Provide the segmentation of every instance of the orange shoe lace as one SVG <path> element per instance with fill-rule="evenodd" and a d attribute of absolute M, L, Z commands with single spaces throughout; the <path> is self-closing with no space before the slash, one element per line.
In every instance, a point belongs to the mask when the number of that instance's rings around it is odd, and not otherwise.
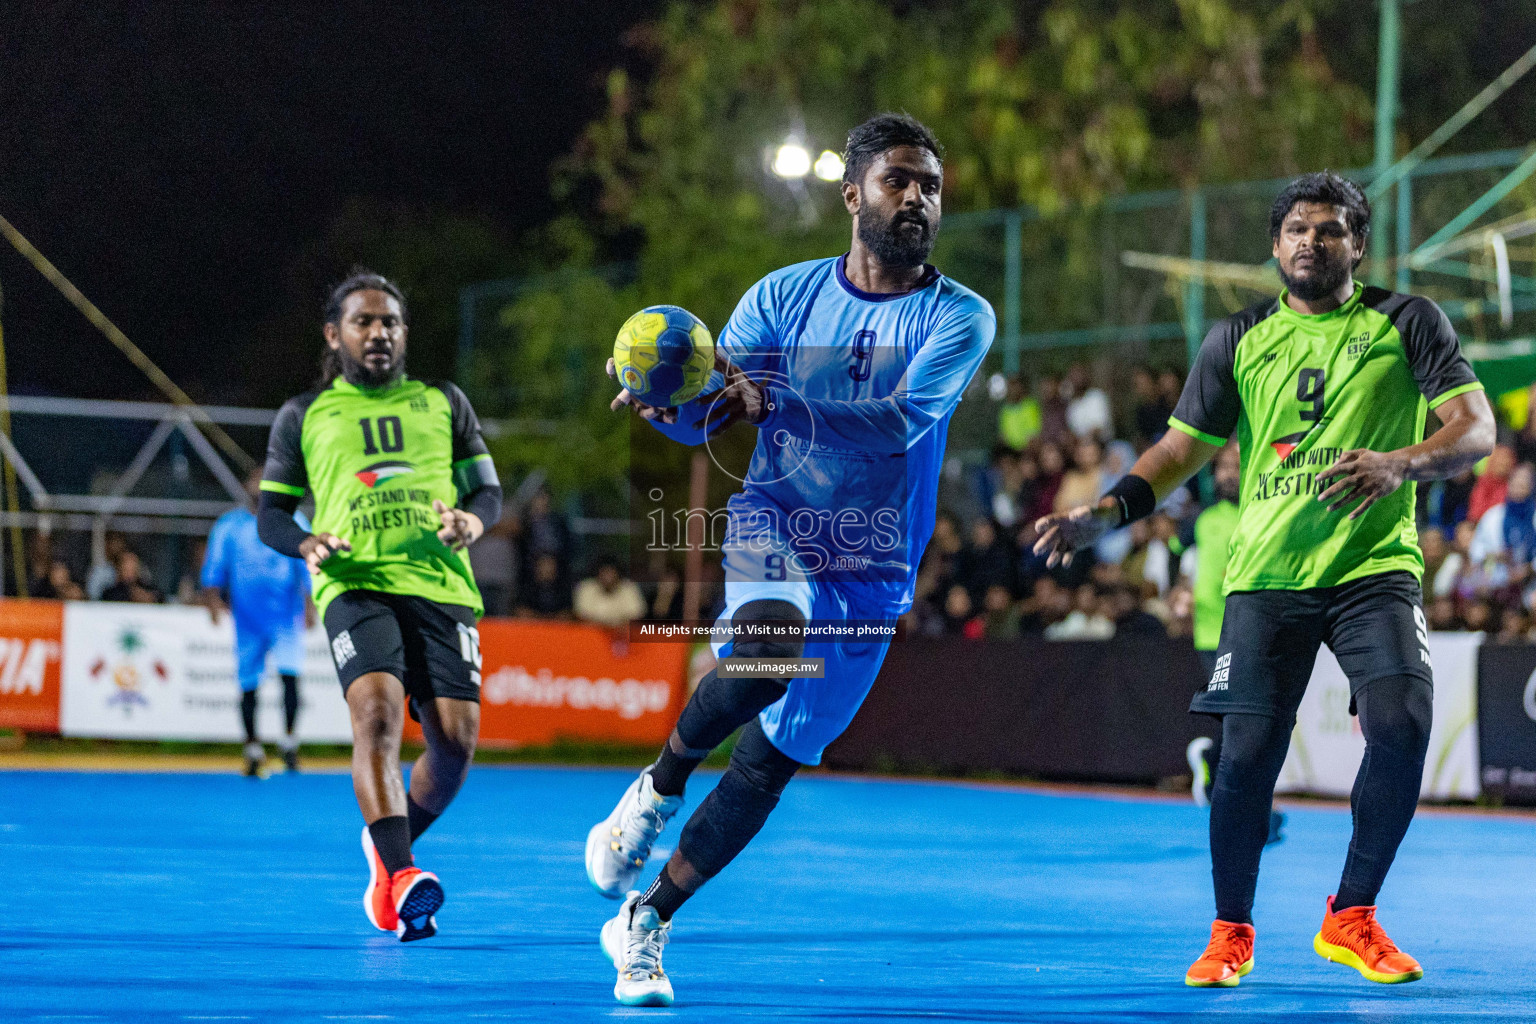
<path fill-rule="evenodd" d="M 1241 948 L 1248 942 L 1242 926 L 1225 922 L 1218 922 L 1213 929 L 1212 937 L 1201 959 L 1240 964 L 1248 959 Z"/>
<path fill-rule="evenodd" d="M 1374 965 L 1387 955 L 1402 952 L 1385 932 L 1372 910 L 1352 920 L 1338 922 L 1338 926 L 1351 947 L 1370 965 Z M 1347 911 L 1336 913 L 1336 918 Z"/>

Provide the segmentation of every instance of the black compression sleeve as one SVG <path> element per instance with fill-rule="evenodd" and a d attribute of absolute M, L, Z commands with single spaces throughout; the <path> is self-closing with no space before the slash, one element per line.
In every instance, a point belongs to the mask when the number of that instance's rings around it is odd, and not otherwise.
<path fill-rule="evenodd" d="M 501 515 L 503 494 L 501 487 L 497 485 L 485 485 L 476 489 L 462 499 L 460 507 L 465 511 L 476 515 L 481 521 L 487 531 L 499 521 Z"/>
<path fill-rule="evenodd" d="M 300 503 L 300 497 L 271 491 L 261 491 L 257 514 L 258 535 L 262 542 L 282 554 L 295 558 L 303 558 L 299 545 L 310 535 L 294 520 L 293 515 Z"/>

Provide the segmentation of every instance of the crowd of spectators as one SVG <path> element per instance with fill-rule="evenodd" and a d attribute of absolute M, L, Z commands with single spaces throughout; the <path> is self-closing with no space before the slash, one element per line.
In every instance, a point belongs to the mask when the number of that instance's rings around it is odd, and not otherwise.
<path fill-rule="evenodd" d="M 1096 500 L 1130 469 L 1137 456 L 1162 435 L 1183 386 L 1177 371 L 1141 366 L 1096 382 L 1088 364 L 1078 363 L 1062 375 L 1007 379 L 998 409 L 995 446 L 987 463 L 949 488 L 919 572 L 916 601 L 906 628 L 916 635 L 1085 639 L 1128 633 L 1190 635 L 1194 571 L 1193 524 L 1209 491 L 1197 477 L 1163 504 L 1155 516 L 1110 535 L 1068 565 L 1049 568 L 1032 551 L 1038 517 Z M 1500 445 L 1481 465 L 1453 479 L 1419 486 L 1417 520 L 1426 565 L 1424 605 L 1431 629 L 1484 631 L 1501 641 L 1536 640 L 1536 415 L 1532 415 L 1532 393 L 1507 397 L 1499 403 Z M 583 620 L 614 627 L 639 619 L 678 619 L 683 611 L 683 578 L 674 566 L 656 565 L 644 587 L 625 576 L 616 560 L 580 552 L 569 521 L 542 489 L 491 529 L 469 554 L 489 614 Z M 146 568 L 143 554 L 121 534 L 109 533 L 80 577 L 44 534 L 34 535 L 29 558 L 32 596 L 150 603 L 195 600 L 202 541 L 192 540 L 175 563 L 185 567 L 173 585 L 162 591 Z M 705 605 L 718 596 L 719 583 L 706 589 Z"/>

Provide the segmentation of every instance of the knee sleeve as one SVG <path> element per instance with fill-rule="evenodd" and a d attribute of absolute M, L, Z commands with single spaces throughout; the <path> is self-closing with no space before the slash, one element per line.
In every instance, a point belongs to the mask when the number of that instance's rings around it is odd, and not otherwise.
<path fill-rule="evenodd" d="M 782 791 L 801 765 L 774 748 L 757 722 L 753 721 L 744 729 L 721 781 L 689 819 L 680 837 L 678 849 L 684 858 L 703 878 L 713 877 L 733 859 L 759 831 L 778 802 Z"/>
<path fill-rule="evenodd" d="M 803 635 L 790 637 L 754 637 L 744 627 L 749 623 L 762 623 L 775 626 L 784 626 L 802 633 L 807 621 L 795 605 L 783 600 L 757 600 L 742 605 L 733 617 L 732 624 L 738 638 L 732 643 L 732 656 L 764 658 L 797 658 L 802 655 L 804 647 Z"/>
<path fill-rule="evenodd" d="M 782 679 L 723 676 L 711 671 L 701 682 L 676 724 L 678 736 L 686 746 L 703 757 L 733 732 L 783 696 L 788 682 Z M 803 630 L 807 621 L 795 605 L 779 600 L 764 600 L 745 603 L 732 619 L 733 627 L 745 635 L 745 623 L 778 623 Z M 771 658 L 796 658 L 802 655 L 804 647 L 803 637 L 747 637 L 732 642 L 732 657 Z"/>
<path fill-rule="evenodd" d="M 1284 760 L 1294 727 L 1294 719 L 1243 713 L 1231 713 L 1223 716 L 1220 743 L 1220 757 L 1218 768 L 1239 773 L 1243 776 L 1272 768 L 1276 776 Z"/>
<path fill-rule="evenodd" d="M 1375 680 L 1362 687 L 1355 697 L 1361 729 L 1367 744 L 1379 750 L 1389 750 L 1421 764 L 1426 755 L 1432 723 L 1433 705 L 1432 685 L 1426 680 L 1413 676 L 1393 676 Z"/>

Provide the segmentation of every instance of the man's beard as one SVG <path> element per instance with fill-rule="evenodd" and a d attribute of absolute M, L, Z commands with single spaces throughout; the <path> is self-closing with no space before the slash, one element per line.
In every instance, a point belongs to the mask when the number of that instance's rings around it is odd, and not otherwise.
<path fill-rule="evenodd" d="M 1348 262 L 1334 259 L 1324 249 L 1315 253 L 1310 273 L 1303 277 L 1294 277 L 1286 273 L 1282 265 L 1277 267 L 1282 282 L 1289 292 L 1304 301 L 1315 301 L 1335 293 L 1348 279 L 1353 268 Z"/>
<path fill-rule="evenodd" d="M 339 359 L 342 375 L 347 382 L 353 386 L 370 389 L 378 389 L 392 384 L 404 374 L 404 352 L 393 355 L 389 367 L 384 370 L 376 371 L 369 368 L 365 363 L 354 360 L 344 348 L 336 348 L 336 352 Z"/>
<path fill-rule="evenodd" d="M 925 215 L 901 209 L 888 220 L 877 221 L 861 213 L 858 226 L 858 237 L 881 265 L 892 268 L 904 268 L 920 266 L 926 262 L 935 242 L 935 231 L 933 225 Z M 921 232 L 914 232 L 903 225 L 908 221 L 920 224 Z"/>

